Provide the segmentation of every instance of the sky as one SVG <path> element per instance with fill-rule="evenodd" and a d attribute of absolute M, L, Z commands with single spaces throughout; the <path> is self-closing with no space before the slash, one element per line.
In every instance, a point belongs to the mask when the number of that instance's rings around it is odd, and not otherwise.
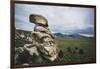
<path fill-rule="evenodd" d="M 24 30 L 31 31 L 34 29 L 34 24 L 30 23 L 29 20 L 29 15 L 32 14 L 36 14 L 44 16 L 48 21 L 49 27 L 52 33 L 53 32 L 57 32 L 65 34 L 78 33 L 86 34 L 91 35 L 93 35 L 94 23 L 94 8 L 90 8 L 78 7 L 72 7 L 54 6 L 40 5 L 24 4 L 15 4 L 15 28 L 18 29 Z"/>

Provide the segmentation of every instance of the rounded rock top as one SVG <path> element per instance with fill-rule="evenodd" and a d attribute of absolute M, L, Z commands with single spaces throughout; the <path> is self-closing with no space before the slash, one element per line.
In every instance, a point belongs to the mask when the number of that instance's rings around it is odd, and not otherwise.
<path fill-rule="evenodd" d="M 47 19 L 43 16 L 41 15 L 31 14 L 29 17 L 30 22 L 40 26 L 44 26 L 48 27 L 48 23 Z"/>

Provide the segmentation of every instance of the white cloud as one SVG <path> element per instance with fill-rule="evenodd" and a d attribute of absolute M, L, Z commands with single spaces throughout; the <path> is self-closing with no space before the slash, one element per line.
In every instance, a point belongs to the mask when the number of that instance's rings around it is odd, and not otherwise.
<path fill-rule="evenodd" d="M 85 29 L 88 27 L 91 27 L 89 26 L 93 27 L 94 18 L 94 14 L 92 13 L 94 13 L 94 9 L 92 8 L 87 8 L 71 7 L 60 7 L 60 6 L 58 7 L 54 6 L 50 6 L 36 5 L 32 5 L 20 4 L 16 4 L 15 7 L 17 8 L 15 8 L 16 10 L 16 14 L 15 12 L 16 17 L 15 18 L 24 22 L 24 23 L 21 24 L 25 25 L 25 26 L 22 27 L 22 29 L 32 30 L 33 26 L 30 26 L 33 24 L 30 24 L 29 19 L 29 15 L 32 14 L 38 14 L 42 15 L 48 19 L 49 24 L 49 28 L 54 32 L 64 32 L 62 33 L 66 32 L 75 31 Z M 15 21 L 18 26 L 15 27 L 18 27 L 20 23 L 17 22 L 19 21 Z M 21 29 L 21 25 L 20 27 Z"/>

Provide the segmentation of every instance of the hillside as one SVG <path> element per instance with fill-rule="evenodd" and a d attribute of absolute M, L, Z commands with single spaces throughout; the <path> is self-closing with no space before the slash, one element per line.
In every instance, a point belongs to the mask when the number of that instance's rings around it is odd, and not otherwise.
<path fill-rule="evenodd" d="M 91 37 L 85 37 L 85 38 L 82 36 L 77 36 L 76 38 L 76 35 L 69 35 L 69 36 L 61 34 L 62 33 L 57 33 L 53 34 L 55 35 L 57 43 L 58 43 L 59 48 L 63 51 L 64 55 L 62 62 L 58 62 L 61 63 L 65 63 L 80 62 L 82 63 L 87 62 L 93 62 L 94 59 L 95 61 L 95 47 L 93 43 L 94 43 L 94 39 Z M 15 43 L 16 47 L 21 47 L 25 44 L 29 43 L 33 43 L 32 42 L 31 32 L 30 31 L 16 30 L 15 33 Z"/>

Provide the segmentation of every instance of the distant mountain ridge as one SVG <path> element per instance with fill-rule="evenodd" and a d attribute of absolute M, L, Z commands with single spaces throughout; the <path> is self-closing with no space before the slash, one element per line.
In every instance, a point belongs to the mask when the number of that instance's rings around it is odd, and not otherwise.
<path fill-rule="evenodd" d="M 17 39 L 21 38 L 19 39 L 25 39 L 31 41 L 32 41 L 31 32 L 32 31 L 19 30 L 16 29 L 15 34 L 15 38 Z M 89 37 L 93 37 L 93 35 L 83 34 L 77 33 L 69 34 L 57 33 L 52 33 L 56 36 L 54 37 L 58 37 L 71 38 L 80 38 Z"/>
<path fill-rule="evenodd" d="M 57 37 L 61 37 L 70 38 L 78 38 L 89 37 L 93 37 L 93 35 L 81 34 L 80 33 L 68 34 L 56 33 L 53 34 Z"/>

